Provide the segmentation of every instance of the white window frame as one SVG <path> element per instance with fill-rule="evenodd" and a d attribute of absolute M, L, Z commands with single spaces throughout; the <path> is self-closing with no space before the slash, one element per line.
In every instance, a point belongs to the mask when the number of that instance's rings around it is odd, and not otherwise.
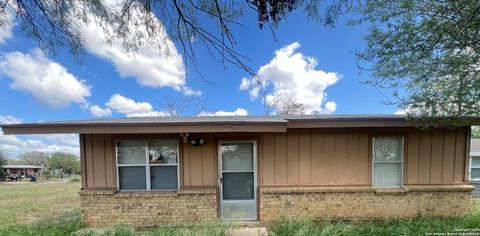
<path fill-rule="evenodd" d="M 374 136 L 372 139 L 372 153 L 372 186 L 375 188 L 398 188 L 402 186 L 403 186 L 403 179 L 404 159 L 404 140 L 405 140 L 404 136 Z M 401 140 L 401 160 L 399 161 L 375 161 L 375 139 L 384 139 L 386 138 L 393 138 L 397 139 L 400 138 Z M 400 164 L 400 183 L 399 185 L 389 186 L 381 186 L 375 185 L 374 181 L 375 171 L 375 164 Z"/>
<path fill-rule="evenodd" d="M 122 191 L 126 192 L 133 191 L 139 192 L 144 191 L 177 191 L 180 187 L 180 170 L 179 168 L 180 164 L 180 160 L 179 143 L 178 139 L 119 139 L 115 141 L 116 170 L 117 184 L 117 191 Z M 169 164 L 165 163 L 159 164 L 150 164 L 149 155 L 149 141 L 176 141 L 177 163 L 175 164 Z M 139 141 L 144 140 L 144 146 L 143 146 L 145 153 L 145 164 L 118 164 L 118 142 L 125 141 Z M 177 188 L 173 189 L 151 189 L 151 182 L 150 167 L 155 167 L 158 166 L 177 166 Z M 121 190 L 120 187 L 119 167 L 141 167 L 145 167 L 146 189 L 138 190 L 126 190 L 128 189 Z"/>
<path fill-rule="evenodd" d="M 480 178 L 473 178 L 471 177 L 472 171 L 473 168 L 478 169 L 480 169 L 480 166 L 476 167 L 474 167 L 472 166 L 473 160 L 473 158 L 480 158 L 480 153 L 475 153 L 470 155 L 469 172 L 469 180 L 472 181 L 480 181 Z"/>

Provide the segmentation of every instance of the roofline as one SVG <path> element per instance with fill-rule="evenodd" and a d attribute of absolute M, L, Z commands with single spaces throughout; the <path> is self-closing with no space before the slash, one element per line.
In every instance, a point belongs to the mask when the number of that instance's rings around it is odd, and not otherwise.
<path fill-rule="evenodd" d="M 0 126 L 6 135 L 13 134 L 47 134 L 70 133 L 90 134 L 111 133 L 192 133 L 215 132 L 286 132 L 286 124 L 267 124 L 257 123 L 253 124 L 249 123 L 242 123 L 238 124 L 234 123 L 235 124 L 154 124 L 111 124 L 77 125 L 57 125 L 53 126 L 47 125 L 42 125 L 36 126 L 32 125 L 24 126 L 20 125 L 12 126 Z"/>
<path fill-rule="evenodd" d="M 248 120 L 215 120 L 195 122 L 193 121 L 163 121 L 127 122 L 121 122 L 122 118 L 117 120 L 117 122 L 110 122 L 106 119 L 84 121 L 50 122 L 19 124 L 10 124 L 0 125 L 4 134 L 44 134 L 67 133 L 93 134 L 104 133 L 200 133 L 209 132 L 213 133 L 218 132 L 286 132 L 287 128 L 355 128 L 370 127 L 374 128 L 389 127 L 410 127 L 431 126 L 437 124 L 433 121 L 429 122 L 409 121 L 406 116 L 398 115 L 352 115 L 308 116 L 277 116 L 268 121 Z"/>

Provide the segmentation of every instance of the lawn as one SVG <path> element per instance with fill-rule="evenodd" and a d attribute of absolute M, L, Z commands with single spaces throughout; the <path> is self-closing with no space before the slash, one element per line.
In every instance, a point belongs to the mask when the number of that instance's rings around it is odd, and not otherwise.
<path fill-rule="evenodd" d="M 71 182 L 68 180 L 53 179 L 48 181 L 35 183 L 0 183 L 0 235 L 24 235 L 25 231 L 18 231 L 24 229 L 26 225 L 33 227 L 43 225 L 60 223 L 59 220 L 65 221 L 72 221 L 69 223 L 76 223 L 80 227 L 79 214 L 80 216 L 79 196 L 77 193 L 81 187 L 80 182 Z"/>
<path fill-rule="evenodd" d="M 8 184 L 0 183 L 0 235 L 4 236 L 29 235 L 56 235 L 60 236 L 73 234 L 78 236 L 87 235 L 107 235 L 111 236 L 118 235 L 159 235 L 180 235 L 184 236 L 193 235 L 228 235 L 228 226 L 215 223 L 206 224 L 195 227 L 177 227 L 169 226 L 139 231 L 125 225 L 117 225 L 101 230 L 84 229 L 80 217 L 78 192 L 80 188 L 80 182 L 74 182 L 54 180 L 45 182 L 37 183 Z M 394 220 L 381 220 L 358 222 L 344 222 L 316 221 L 308 218 L 288 219 L 280 219 L 268 226 L 269 235 L 294 235 L 298 236 L 321 235 L 425 235 L 438 233 L 455 232 L 459 235 L 466 232 L 461 230 L 476 231 L 477 234 L 464 234 L 468 235 L 480 235 L 480 205 L 475 210 L 471 215 L 460 218 L 425 218 Z"/>
<path fill-rule="evenodd" d="M 480 235 L 480 205 L 477 205 L 471 215 L 457 218 L 421 217 L 412 219 L 402 219 L 378 220 L 354 222 L 330 221 L 316 221 L 310 218 L 280 219 L 274 222 L 269 226 L 268 231 L 270 236 L 274 236 L 293 235 L 291 236 L 330 235 L 355 236 L 360 235 L 379 235 L 383 236 L 398 235 L 472 235 Z"/>

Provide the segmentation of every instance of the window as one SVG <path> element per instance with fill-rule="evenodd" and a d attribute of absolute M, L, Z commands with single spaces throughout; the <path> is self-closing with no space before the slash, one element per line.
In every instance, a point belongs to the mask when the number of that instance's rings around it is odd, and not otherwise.
<path fill-rule="evenodd" d="M 470 180 L 480 180 L 480 156 L 473 156 L 471 157 L 470 170 Z"/>
<path fill-rule="evenodd" d="M 178 144 L 177 140 L 119 140 L 116 142 L 118 175 L 119 190 L 167 190 L 178 189 Z"/>
<path fill-rule="evenodd" d="M 373 186 L 378 187 L 399 187 L 401 184 L 402 175 L 403 155 L 403 137 L 375 137 L 373 140 Z"/>

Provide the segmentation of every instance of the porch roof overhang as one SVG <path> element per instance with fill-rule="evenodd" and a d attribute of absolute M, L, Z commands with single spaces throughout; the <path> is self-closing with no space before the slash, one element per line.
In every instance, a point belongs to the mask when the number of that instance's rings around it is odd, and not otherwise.
<path fill-rule="evenodd" d="M 285 132 L 289 128 L 317 128 L 392 127 L 413 127 L 424 126 L 426 125 L 408 120 L 406 116 L 402 115 L 289 115 L 287 116 L 226 116 L 222 117 L 218 116 L 180 117 L 138 117 L 82 120 L 50 122 L 27 123 L 23 124 L 6 124 L 0 125 L 4 134 L 44 134 L 67 133 L 94 134 L 121 133 L 207 133 L 230 132 Z"/>

